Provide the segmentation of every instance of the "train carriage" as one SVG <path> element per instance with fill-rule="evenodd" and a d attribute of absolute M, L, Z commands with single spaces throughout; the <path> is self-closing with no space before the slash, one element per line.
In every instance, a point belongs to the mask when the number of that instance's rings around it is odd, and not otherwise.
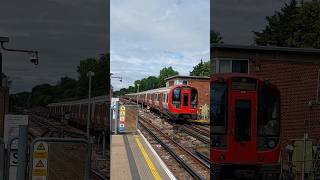
<path fill-rule="evenodd" d="M 85 129 L 87 120 L 88 108 L 88 99 L 80 99 L 82 100 L 69 101 L 56 103 L 52 103 L 48 105 L 49 111 L 51 116 L 57 119 L 62 119 L 65 114 L 70 114 L 70 117 L 69 122 L 74 125 L 81 127 Z M 91 128 L 98 131 L 107 129 L 109 125 L 108 121 L 109 117 L 110 101 L 108 97 L 109 96 L 100 96 L 92 98 L 90 112 L 91 110 Z"/>
<path fill-rule="evenodd" d="M 241 74 L 216 74 L 211 77 L 211 109 L 211 158 L 213 169 L 211 176 L 215 179 L 242 178 L 253 179 L 278 179 L 280 171 L 279 159 L 280 153 L 280 92 L 276 87 L 267 81 L 261 79 L 254 76 Z"/>

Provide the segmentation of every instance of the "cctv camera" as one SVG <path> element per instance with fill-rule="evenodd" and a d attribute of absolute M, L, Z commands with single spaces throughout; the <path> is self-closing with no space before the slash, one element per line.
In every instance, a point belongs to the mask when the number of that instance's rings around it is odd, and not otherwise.
<path fill-rule="evenodd" d="M 30 62 L 34 64 L 34 65 L 38 65 L 38 59 L 36 58 L 30 58 Z"/>
<path fill-rule="evenodd" d="M 30 62 L 36 65 L 38 65 L 38 57 L 37 53 L 32 53 L 30 58 Z"/>

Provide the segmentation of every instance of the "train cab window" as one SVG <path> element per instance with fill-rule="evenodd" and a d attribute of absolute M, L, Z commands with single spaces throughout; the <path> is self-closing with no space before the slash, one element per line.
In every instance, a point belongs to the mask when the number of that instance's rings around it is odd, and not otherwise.
<path fill-rule="evenodd" d="M 190 96 L 191 104 L 191 108 L 196 108 L 197 107 L 197 103 L 198 97 L 197 98 L 198 93 L 197 95 L 197 90 L 194 88 L 192 88 L 191 91 L 191 98 Z"/>
<path fill-rule="evenodd" d="M 279 91 L 270 87 L 266 85 L 263 85 L 260 90 L 259 100 L 258 125 L 258 135 L 261 136 L 279 136 L 280 130 L 280 96 Z"/>
<path fill-rule="evenodd" d="M 211 86 L 211 102 L 210 109 L 211 123 L 215 125 L 210 126 L 212 127 L 211 133 L 215 134 L 226 134 L 227 122 L 227 88 L 225 83 L 212 83 Z"/>
<path fill-rule="evenodd" d="M 181 90 L 180 88 L 176 88 L 173 90 L 172 97 L 172 103 L 176 108 L 180 108 L 181 98 Z"/>

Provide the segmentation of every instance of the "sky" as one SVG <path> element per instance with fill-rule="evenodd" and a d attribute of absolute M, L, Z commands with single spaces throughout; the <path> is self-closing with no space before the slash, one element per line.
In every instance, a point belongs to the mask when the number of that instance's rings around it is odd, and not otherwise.
<path fill-rule="evenodd" d="M 199 63 L 201 59 L 208 61 L 210 52 L 209 48 L 210 32 L 210 9 L 209 0 L 118 0 L 112 0 L 110 5 L 111 11 L 110 47 L 111 49 L 111 72 L 116 76 L 124 78 L 122 82 L 117 79 L 112 79 L 112 83 L 114 90 L 130 86 L 136 80 L 153 75 L 158 76 L 159 72 L 162 68 L 171 66 L 182 75 L 188 75 L 195 65 Z"/>
<path fill-rule="evenodd" d="M 80 60 L 91 57 L 98 57 L 109 50 L 109 15 L 108 11 L 109 5 L 108 1 L 102 0 L 74 0 L 70 1 L 62 0 L 37 0 L 29 1 L 12 0 L 1 2 L 0 11 L 0 36 L 8 36 L 10 40 L 6 47 L 13 48 L 39 50 L 39 65 L 35 66 L 29 62 L 29 54 L 2 51 L 3 55 L 3 71 L 13 81 L 9 92 L 14 93 L 24 91 L 30 91 L 33 86 L 44 83 L 55 84 L 61 77 L 65 76 L 77 78 L 77 70 Z"/>
<path fill-rule="evenodd" d="M 273 15 L 276 10 L 279 11 L 285 2 L 290 2 L 290 0 L 211 0 L 211 9 L 210 13 L 211 19 L 210 18 L 211 29 L 219 32 L 222 36 L 225 44 L 235 44 L 250 45 L 254 43 L 254 35 L 253 31 L 261 31 L 265 27 L 267 22 L 265 17 Z"/>

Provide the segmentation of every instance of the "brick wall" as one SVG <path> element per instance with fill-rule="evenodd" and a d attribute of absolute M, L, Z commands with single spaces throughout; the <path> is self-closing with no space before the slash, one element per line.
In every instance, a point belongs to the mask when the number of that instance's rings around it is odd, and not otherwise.
<path fill-rule="evenodd" d="M 198 90 L 198 107 L 199 107 L 205 104 L 209 106 L 210 102 L 209 85 L 209 80 L 199 80 L 189 79 L 189 84 L 194 87 Z"/>
<path fill-rule="evenodd" d="M 269 80 L 279 88 L 281 95 L 281 109 L 282 131 L 282 137 L 286 139 L 303 138 L 303 133 L 309 128 L 308 123 L 310 119 L 310 131 L 309 136 L 312 138 L 320 138 L 320 105 L 316 104 L 318 74 L 320 66 L 313 63 L 303 63 L 287 61 L 279 61 L 265 60 L 261 59 L 260 62 L 254 63 L 250 63 L 250 73 Z M 308 105 L 309 100 L 314 104 L 311 109 Z M 260 70 L 257 68 L 260 64 Z"/>

